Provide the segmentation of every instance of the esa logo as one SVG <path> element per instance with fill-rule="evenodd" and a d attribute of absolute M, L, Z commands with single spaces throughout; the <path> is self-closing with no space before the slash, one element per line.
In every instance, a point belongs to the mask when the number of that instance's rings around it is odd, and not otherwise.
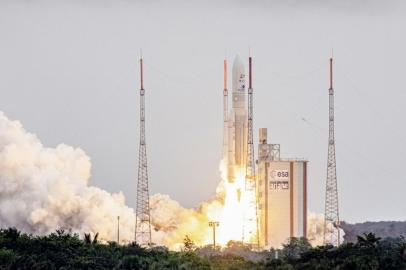
<path fill-rule="evenodd" d="M 289 177 L 289 171 L 287 170 L 272 170 L 270 173 L 270 177 L 273 179 L 288 179 Z"/>

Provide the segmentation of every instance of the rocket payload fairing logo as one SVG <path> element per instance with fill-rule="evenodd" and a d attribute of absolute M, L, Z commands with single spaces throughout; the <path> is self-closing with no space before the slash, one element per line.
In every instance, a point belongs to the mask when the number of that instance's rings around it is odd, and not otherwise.
<path fill-rule="evenodd" d="M 240 85 L 239 90 L 242 90 L 242 92 L 245 88 L 245 76 L 244 74 L 240 74 L 239 83 Z"/>

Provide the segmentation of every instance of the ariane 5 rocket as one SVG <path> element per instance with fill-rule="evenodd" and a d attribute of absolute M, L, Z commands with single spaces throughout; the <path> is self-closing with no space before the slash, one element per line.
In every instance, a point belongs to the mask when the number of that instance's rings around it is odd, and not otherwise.
<path fill-rule="evenodd" d="M 235 178 L 235 173 L 237 169 L 245 168 L 246 164 L 247 146 L 247 127 L 248 129 L 247 120 L 247 105 L 246 101 L 247 91 L 244 65 L 240 57 L 237 55 L 234 60 L 232 71 L 232 107 L 230 111 L 228 111 L 228 101 L 227 78 L 227 61 L 224 62 L 224 110 L 224 149 L 223 154 L 227 160 L 228 172 L 228 179 L 231 183 Z"/>

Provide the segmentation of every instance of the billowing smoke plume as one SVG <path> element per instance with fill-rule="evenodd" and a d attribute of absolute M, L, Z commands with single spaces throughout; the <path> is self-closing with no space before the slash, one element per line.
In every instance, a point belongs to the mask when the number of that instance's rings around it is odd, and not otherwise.
<path fill-rule="evenodd" d="M 10 120 L 0 111 L 0 228 L 15 226 L 24 232 L 43 235 L 59 229 L 71 230 L 81 236 L 85 233 L 99 233 L 99 239 L 106 241 L 114 241 L 117 237 L 117 216 L 120 216 L 120 238 L 124 243 L 133 241 L 134 237 L 135 214 L 133 209 L 126 206 L 124 196 L 121 192 L 112 194 L 89 184 L 91 169 L 90 159 L 83 150 L 62 144 L 54 148 L 45 148 L 36 136 L 25 131 L 20 122 Z M 201 204 L 198 209 L 185 209 L 167 195 L 157 194 L 151 197 L 152 237 L 155 244 L 167 246 L 173 249 L 179 249 L 186 234 L 199 245 L 205 245 L 211 243 L 211 230 L 208 226 L 208 220 L 222 220 L 225 188 L 224 179 L 219 185 L 216 198 Z M 322 216 L 309 215 L 309 237 L 313 244 L 321 244 L 323 224 Z"/>
<path fill-rule="evenodd" d="M 135 217 L 133 209 L 125 205 L 125 199 L 122 193 L 109 193 L 99 188 L 89 185 L 91 170 L 90 160 L 83 150 L 62 144 L 54 148 L 45 148 L 36 136 L 25 131 L 20 122 L 10 120 L 0 111 L 0 228 L 14 226 L 25 232 L 36 234 L 47 234 L 58 229 L 71 230 L 82 235 L 86 233 L 99 233 L 99 238 L 106 241 L 112 241 L 117 239 L 117 216 L 120 216 L 120 237 L 125 243 L 134 240 L 134 231 Z M 209 213 L 216 213 L 215 208 L 219 208 L 220 202 L 214 200 L 209 203 L 203 203 L 198 210 L 185 209 L 166 195 L 157 194 L 151 197 L 151 212 L 153 227 L 153 243 L 162 244 L 174 248 L 180 244 L 187 233 L 198 243 L 209 243 L 209 237 L 210 233 L 206 223 L 210 217 Z"/>
<path fill-rule="evenodd" d="M 206 245 L 212 243 L 212 233 L 211 229 L 208 225 L 209 220 L 217 220 L 221 214 L 222 205 L 221 200 L 216 199 L 202 203 L 198 209 L 187 209 L 180 206 L 178 202 L 170 199 L 168 195 L 155 194 L 151 198 L 150 202 L 151 206 L 151 215 L 153 225 L 156 231 L 153 234 L 153 242 L 164 244 L 173 249 L 180 249 L 186 234 L 198 245 Z"/>
<path fill-rule="evenodd" d="M 15 226 L 25 232 L 37 234 L 46 234 L 58 229 L 69 229 L 80 234 L 99 232 L 101 239 L 108 240 L 116 239 L 116 232 L 117 216 L 120 216 L 121 230 L 121 237 L 128 240 L 132 239 L 134 234 L 134 211 L 125 205 L 125 199 L 122 193 L 111 194 L 101 189 L 89 185 L 91 166 L 89 157 L 80 149 L 61 144 L 54 148 L 45 148 L 34 134 L 26 132 L 19 122 L 9 120 L 4 114 L 0 112 L 0 228 Z"/>
<path fill-rule="evenodd" d="M 324 215 L 322 214 L 311 213 L 308 215 L 307 224 L 307 238 L 311 244 L 312 246 L 316 246 L 323 245 L 324 227 Z M 343 236 L 344 236 L 344 232 L 341 228 L 340 231 L 340 242 L 342 243 L 344 239 Z M 330 228 L 330 231 L 332 228 L 328 227 L 328 229 Z"/>
<path fill-rule="evenodd" d="M 324 223 L 324 215 L 322 214 L 310 213 L 308 214 L 307 223 L 307 238 L 312 245 L 313 246 L 318 246 L 323 244 Z"/>

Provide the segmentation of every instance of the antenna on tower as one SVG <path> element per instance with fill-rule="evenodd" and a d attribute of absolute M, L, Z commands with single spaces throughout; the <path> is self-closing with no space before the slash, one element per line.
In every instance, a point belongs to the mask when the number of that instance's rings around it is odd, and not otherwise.
<path fill-rule="evenodd" d="M 142 246 L 149 246 L 151 243 L 151 231 L 150 216 L 149 197 L 148 180 L 147 157 L 146 148 L 145 125 L 145 94 L 143 76 L 143 59 L 141 55 L 140 60 L 140 131 L 139 157 L 138 172 L 137 192 L 136 207 L 136 213 L 135 236 L 135 242 Z"/>
<path fill-rule="evenodd" d="M 250 55 L 249 58 L 249 89 L 251 89 L 251 95 L 252 93 L 252 59 Z"/>
<path fill-rule="evenodd" d="M 224 76 L 223 74 L 224 80 L 224 91 L 227 92 L 227 60 L 225 57 L 224 62 L 224 74 L 223 72 Z"/>
<path fill-rule="evenodd" d="M 140 62 L 140 90 L 144 90 L 143 84 L 144 86 L 143 77 L 144 72 L 143 67 L 143 59 L 141 55 Z"/>
<path fill-rule="evenodd" d="M 337 247 L 340 243 L 340 222 L 339 215 L 338 192 L 337 185 L 336 166 L 335 143 L 334 118 L 334 99 L 333 76 L 333 59 L 331 56 L 330 61 L 330 77 L 329 100 L 329 129 L 328 148 L 327 171 L 326 182 L 325 205 L 325 211 L 324 234 L 323 241 L 324 245 L 328 244 L 337 245 Z"/>
<path fill-rule="evenodd" d="M 259 229 L 257 209 L 257 194 L 256 182 L 255 159 L 254 155 L 253 132 L 253 99 L 252 76 L 252 58 L 253 57 L 249 56 L 249 77 L 248 100 L 248 128 L 246 169 L 245 186 L 245 193 L 247 200 L 247 210 L 244 214 L 243 231 L 243 242 L 246 242 L 252 244 L 258 248 L 259 248 Z"/>

